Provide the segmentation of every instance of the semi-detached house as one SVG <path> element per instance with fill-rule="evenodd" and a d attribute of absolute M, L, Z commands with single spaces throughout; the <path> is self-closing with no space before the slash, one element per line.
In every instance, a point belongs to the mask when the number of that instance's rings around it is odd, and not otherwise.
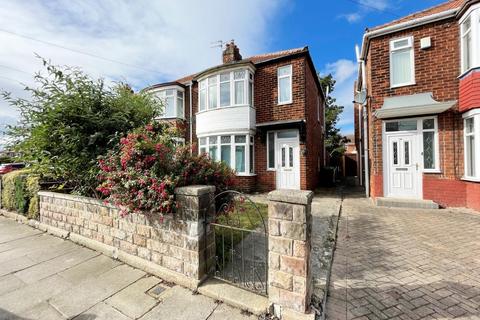
<path fill-rule="evenodd" d="M 466 206 L 480 210 L 480 0 L 453 0 L 366 31 L 359 57 L 359 75 L 356 90 L 355 120 L 356 142 L 362 160 L 359 173 L 370 195 L 375 198 L 381 197 L 432 200 L 443 206 Z"/>
<path fill-rule="evenodd" d="M 153 85 L 146 89 L 164 100 L 165 108 L 162 119 L 174 122 L 185 129 L 185 136 L 181 139 L 193 146 L 194 152 L 207 153 L 213 159 L 224 162 L 235 170 L 237 183 L 245 191 L 267 191 L 275 189 L 314 189 L 318 183 L 320 170 L 324 163 L 324 98 L 311 56 L 307 47 L 242 58 L 239 50 L 233 41 L 227 44 L 223 52 L 223 63 L 175 81 Z"/>

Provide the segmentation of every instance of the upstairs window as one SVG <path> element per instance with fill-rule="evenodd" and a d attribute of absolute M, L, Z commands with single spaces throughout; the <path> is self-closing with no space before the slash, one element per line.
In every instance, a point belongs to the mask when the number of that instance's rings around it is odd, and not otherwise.
<path fill-rule="evenodd" d="M 480 4 L 472 6 L 465 16 L 460 19 L 460 30 L 461 52 L 461 72 L 462 74 L 474 68 L 480 68 Z"/>
<path fill-rule="evenodd" d="M 391 87 L 397 87 L 415 84 L 414 58 L 413 37 L 407 37 L 405 38 L 397 39 L 390 41 L 390 77 Z"/>
<path fill-rule="evenodd" d="M 278 104 L 285 104 L 292 103 L 292 65 L 285 66 L 277 68 L 278 86 Z"/>
<path fill-rule="evenodd" d="M 472 39 L 471 16 L 468 16 L 466 20 L 461 24 L 461 28 L 462 56 L 462 73 L 470 69 L 472 65 Z"/>
<path fill-rule="evenodd" d="M 210 76 L 206 79 L 199 81 L 199 92 L 198 96 L 199 100 L 199 111 L 204 111 L 214 109 L 221 107 L 242 106 L 249 105 L 253 107 L 253 76 L 252 72 L 246 69 L 236 69 L 232 71 L 223 72 L 219 74 Z"/>
<path fill-rule="evenodd" d="M 163 112 L 160 118 L 184 118 L 184 92 L 179 89 L 165 89 L 157 92 L 156 94 L 158 98 L 162 101 L 163 105 Z"/>

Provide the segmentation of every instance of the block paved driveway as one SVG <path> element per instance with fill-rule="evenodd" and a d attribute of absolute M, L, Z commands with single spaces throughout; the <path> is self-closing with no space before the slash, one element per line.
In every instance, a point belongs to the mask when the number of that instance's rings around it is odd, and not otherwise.
<path fill-rule="evenodd" d="M 0 216 L 0 320 L 11 320 L 42 319 L 48 320 L 67 319 L 86 320 L 171 319 L 212 320 L 229 319 L 254 320 L 253 316 L 245 315 L 240 311 L 201 295 L 195 295 L 189 290 L 176 286 L 172 286 L 155 277 L 96 252 L 77 245 L 72 242 L 48 235 L 37 230 Z"/>
<path fill-rule="evenodd" d="M 347 195 L 344 201 L 339 226 L 337 248 L 335 252 L 329 296 L 326 312 L 327 319 L 462 319 L 480 319 L 480 214 L 466 209 L 427 210 L 397 209 L 374 207 L 369 200 L 353 195 Z"/>

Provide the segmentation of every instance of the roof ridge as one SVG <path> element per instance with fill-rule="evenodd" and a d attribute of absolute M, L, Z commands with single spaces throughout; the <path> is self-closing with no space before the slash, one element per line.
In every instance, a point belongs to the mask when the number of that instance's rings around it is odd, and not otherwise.
<path fill-rule="evenodd" d="M 302 46 L 304 47 L 300 47 L 283 50 L 261 54 L 250 56 L 244 59 L 248 59 L 262 57 L 276 56 L 277 55 L 286 54 L 298 51 L 304 50 L 308 47 L 306 46 Z"/>
<path fill-rule="evenodd" d="M 417 16 L 424 17 L 453 9 L 459 8 L 468 0 L 449 0 L 433 6 L 428 8 L 411 13 L 399 18 L 386 23 L 381 25 L 376 26 L 371 28 L 367 28 L 367 31 L 371 31 L 380 29 L 386 27 L 395 25 L 404 22 L 409 21 L 417 17 Z M 437 12 L 434 10 L 445 7 L 446 8 Z M 432 14 L 426 14 L 430 12 Z"/>

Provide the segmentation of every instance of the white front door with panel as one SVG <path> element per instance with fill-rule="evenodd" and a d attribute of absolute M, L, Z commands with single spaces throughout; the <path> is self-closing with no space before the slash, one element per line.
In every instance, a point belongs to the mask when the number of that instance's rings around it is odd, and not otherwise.
<path fill-rule="evenodd" d="M 422 199 L 422 172 L 420 166 L 420 154 L 418 136 L 416 133 L 396 133 L 386 135 L 386 161 L 384 162 L 386 165 L 386 189 L 388 197 L 407 198 Z"/>
<path fill-rule="evenodd" d="M 299 149 L 298 132 L 292 131 L 296 133 L 295 139 L 286 134 L 287 138 L 280 138 L 283 136 L 280 132 L 277 134 L 276 149 L 277 168 L 276 172 L 277 180 L 277 189 L 300 189 L 300 170 Z"/>

